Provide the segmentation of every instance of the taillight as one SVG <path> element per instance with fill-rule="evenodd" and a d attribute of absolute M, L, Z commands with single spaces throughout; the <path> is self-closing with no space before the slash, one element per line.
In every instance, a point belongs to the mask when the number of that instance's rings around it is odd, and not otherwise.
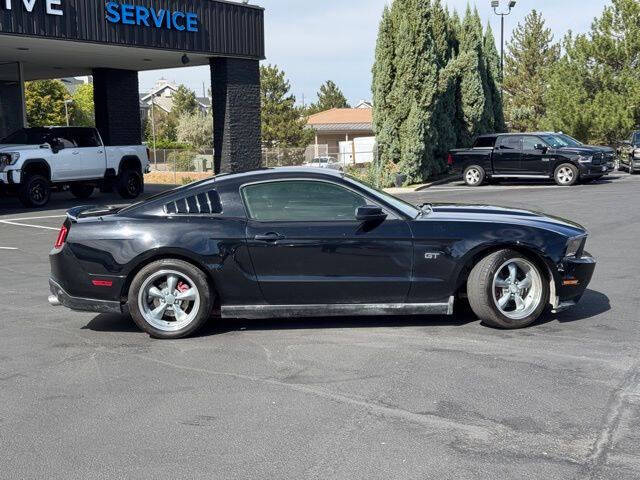
<path fill-rule="evenodd" d="M 447 164 L 451 166 L 452 165 L 454 164 L 454 160 L 452 154 L 449 153 L 447 159 Z"/>
<path fill-rule="evenodd" d="M 64 244 L 66 240 L 68 232 L 68 229 L 66 225 L 63 225 L 60 230 L 57 237 L 56 241 L 54 245 L 54 248 L 58 249 L 62 247 Z"/>

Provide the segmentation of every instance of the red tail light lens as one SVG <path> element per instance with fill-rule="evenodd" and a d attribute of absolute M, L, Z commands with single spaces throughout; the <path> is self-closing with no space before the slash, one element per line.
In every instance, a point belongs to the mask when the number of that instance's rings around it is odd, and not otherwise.
<path fill-rule="evenodd" d="M 58 249 L 62 247 L 66 241 L 67 236 L 68 232 L 68 228 L 64 225 L 63 225 L 60 230 L 58 236 L 54 245 L 54 248 Z"/>
<path fill-rule="evenodd" d="M 454 162 L 453 157 L 451 154 L 448 154 L 447 160 L 447 164 L 451 166 Z"/>

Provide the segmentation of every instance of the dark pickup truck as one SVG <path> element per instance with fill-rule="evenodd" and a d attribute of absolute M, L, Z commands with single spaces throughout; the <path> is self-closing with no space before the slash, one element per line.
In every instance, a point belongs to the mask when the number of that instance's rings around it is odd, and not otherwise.
<path fill-rule="evenodd" d="M 628 139 L 621 142 L 618 150 L 620 167 L 626 169 L 631 175 L 639 171 L 640 171 L 640 131 L 633 131 Z"/>
<path fill-rule="evenodd" d="M 448 161 L 453 173 L 460 174 L 468 186 L 477 186 L 488 180 L 502 178 L 554 179 L 557 184 L 563 186 L 572 185 L 579 181 L 592 181 L 600 178 L 614 169 L 615 151 L 608 147 L 599 147 L 585 145 L 564 134 L 548 132 L 536 132 L 538 133 L 496 134 L 479 136 L 471 149 L 456 149 L 449 152 Z"/>

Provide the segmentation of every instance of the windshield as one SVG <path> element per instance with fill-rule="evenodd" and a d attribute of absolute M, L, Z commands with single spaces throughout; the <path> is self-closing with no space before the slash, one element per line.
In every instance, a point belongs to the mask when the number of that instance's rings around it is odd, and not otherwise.
<path fill-rule="evenodd" d="M 564 134 L 561 134 L 557 136 L 561 137 L 564 140 L 570 144 L 568 145 L 575 147 L 580 147 L 585 145 L 583 143 L 568 135 Z"/>
<path fill-rule="evenodd" d="M 358 184 L 359 186 L 372 195 L 380 198 L 393 207 L 402 212 L 406 215 L 412 218 L 416 218 L 421 212 L 417 207 L 385 192 L 367 183 L 348 174 L 344 174 L 344 177 Z"/>
<path fill-rule="evenodd" d="M 553 134 L 545 134 L 540 136 L 547 144 L 554 148 L 561 148 L 565 147 L 574 146 L 569 141 L 564 139 L 561 135 Z"/>
<path fill-rule="evenodd" d="M 33 145 L 39 145 L 47 142 L 47 138 L 50 134 L 49 130 L 34 128 L 26 128 L 17 131 L 0 140 L 0 144 L 10 144 Z"/>

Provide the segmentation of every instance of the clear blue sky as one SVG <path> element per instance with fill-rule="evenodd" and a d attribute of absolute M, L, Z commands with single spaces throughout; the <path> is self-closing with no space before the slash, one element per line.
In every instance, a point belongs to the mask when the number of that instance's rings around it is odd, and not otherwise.
<path fill-rule="evenodd" d="M 265 8 L 266 62 L 276 64 L 285 71 L 291 83 L 292 91 L 301 103 L 303 93 L 307 102 L 315 100 L 317 89 L 326 80 L 331 79 L 341 87 L 350 102 L 356 102 L 361 99 L 370 99 L 371 69 L 380 14 L 387 0 L 249 0 Z M 560 39 L 570 29 L 576 32 L 583 32 L 588 30 L 594 17 L 598 16 L 609 0 L 519 0 L 511 15 L 506 17 L 505 38 L 509 40 L 511 30 L 533 7 L 542 12 L 556 39 Z M 140 74 L 140 87 L 142 91 L 148 90 L 158 78 L 163 77 L 186 85 L 201 94 L 203 81 L 208 86 L 210 82 L 208 67 L 193 67 L 177 69 L 148 72 Z M 499 17 L 494 16 L 490 7 L 490 1 L 442 0 L 449 8 L 464 12 L 467 4 L 476 5 L 484 22 L 490 21 L 498 42 L 500 26 Z"/>

